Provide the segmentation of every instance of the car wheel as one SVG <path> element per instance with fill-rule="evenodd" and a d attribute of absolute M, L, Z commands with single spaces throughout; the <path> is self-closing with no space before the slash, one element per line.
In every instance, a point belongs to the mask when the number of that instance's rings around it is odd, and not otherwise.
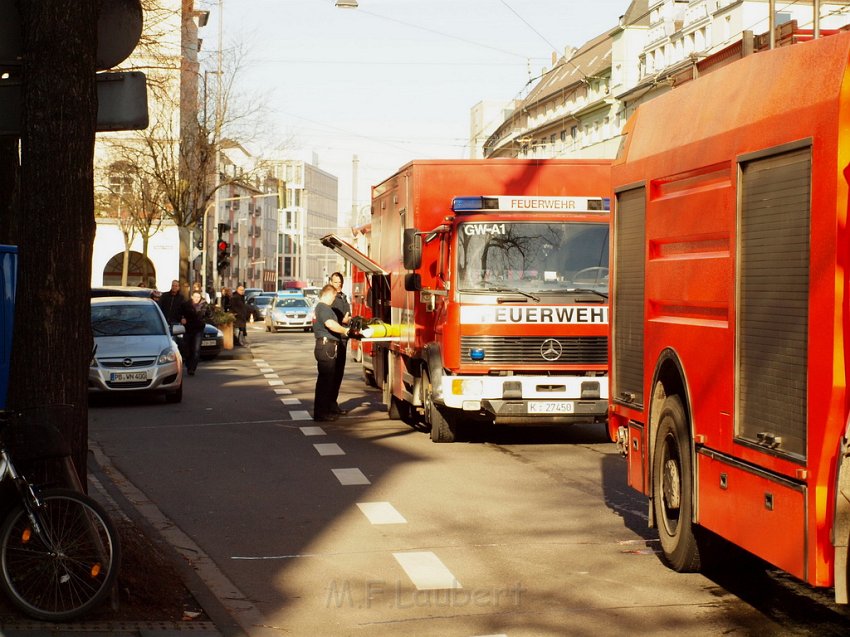
<path fill-rule="evenodd" d="M 182 384 L 176 391 L 167 393 L 165 397 L 167 403 L 178 403 L 182 402 L 183 390 Z"/>

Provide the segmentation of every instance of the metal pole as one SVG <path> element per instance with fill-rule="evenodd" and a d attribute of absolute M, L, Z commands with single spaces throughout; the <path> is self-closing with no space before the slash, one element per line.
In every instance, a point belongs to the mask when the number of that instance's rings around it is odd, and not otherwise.
<path fill-rule="evenodd" d="M 813 39 L 820 39 L 820 0 L 814 0 L 813 5 Z"/>
<path fill-rule="evenodd" d="M 774 49 L 776 44 L 775 29 L 775 19 L 776 11 L 775 0 L 769 0 L 769 49 Z"/>

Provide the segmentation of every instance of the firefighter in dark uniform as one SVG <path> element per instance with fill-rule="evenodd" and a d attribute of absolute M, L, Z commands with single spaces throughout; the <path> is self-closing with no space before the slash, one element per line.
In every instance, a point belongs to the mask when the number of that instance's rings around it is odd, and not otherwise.
<path fill-rule="evenodd" d="M 317 421 L 330 421 L 337 420 L 339 416 L 336 409 L 338 388 L 335 379 L 338 352 L 342 337 L 347 335 L 348 329 L 338 322 L 332 306 L 337 293 L 336 288 L 329 283 L 320 290 L 319 301 L 315 308 L 315 321 L 313 329 L 315 340 L 314 354 L 317 362 L 318 374 L 315 389 L 314 400 L 313 419 Z"/>
<path fill-rule="evenodd" d="M 336 296 L 331 306 L 335 313 L 337 322 L 344 327 L 348 328 L 351 320 L 351 307 L 348 300 L 342 290 L 344 281 L 342 273 L 334 272 L 329 279 L 330 284 L 336 289 Z M 340 389 L 344 374 L 347 352 L 348 337 L 343 335 L 337 348 L 336 363 L 334 377 L 334 401 L 331 412 L 340 415 L 346 415 L 347 411 L 340 408 L 337 402 Z"/>

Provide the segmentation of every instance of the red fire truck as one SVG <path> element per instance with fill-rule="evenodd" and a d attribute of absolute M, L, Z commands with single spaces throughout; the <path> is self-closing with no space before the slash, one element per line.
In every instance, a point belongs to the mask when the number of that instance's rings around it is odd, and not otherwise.
<path fill-rule="evenodd" d="M 848 442 L 850 347 L 850 235 L 847 224 L 850 161 L 850 32 L 814 41 L 748 56 L 641 106 L 626 126 L 623 150 L 612 169 L 614 186 L 610 433 L 619 438 L 627 455 L 629 484 L 650 497 L 650 523 L 657 527 L 665 560 L 678 571 L 699 569 L 702 551 L 714 533 L 815 586 L 834 586 L 837 601 L 847 602 L 850 519 L 850 448 Z"/>
<path fill-rule="evenodd" d="M 369 277 L 371 315 L 394 327 L 387 338 L 372 340 L 371 364 L 376 384 L 382 388 L 391 418 L 408 417 L 421 412 L 435 442 L 451 442 L 466 423 L 476 421 L 503 424 L 561 424 L 607 420 L 607 315 L 610 161 L 457 160 L 412 162 L 373 189 L 370 255 L 365 255 L 331 234 L 322 243 L 344 255 Z"/>

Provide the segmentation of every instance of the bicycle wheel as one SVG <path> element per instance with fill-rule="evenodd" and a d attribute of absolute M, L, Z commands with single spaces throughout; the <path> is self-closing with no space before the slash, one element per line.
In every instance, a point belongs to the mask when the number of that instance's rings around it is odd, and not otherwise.
<path fill-rule="evenodd" d="M 76 618 L 100 603 L 108 594 L 117 574 L 120 561 L 119 539 L 113 523 L 101 505 L 84 494 L 65 489 L 50 489 L 41 493 L 44 506 L 36 511 L 44 540 L 35 533 L 27 512 L 22 505 L 17 505 L 6 518 L 0 530 L 0 584 L 15 605 L 28 615 L 36 619 L 55 622 Z"/>

